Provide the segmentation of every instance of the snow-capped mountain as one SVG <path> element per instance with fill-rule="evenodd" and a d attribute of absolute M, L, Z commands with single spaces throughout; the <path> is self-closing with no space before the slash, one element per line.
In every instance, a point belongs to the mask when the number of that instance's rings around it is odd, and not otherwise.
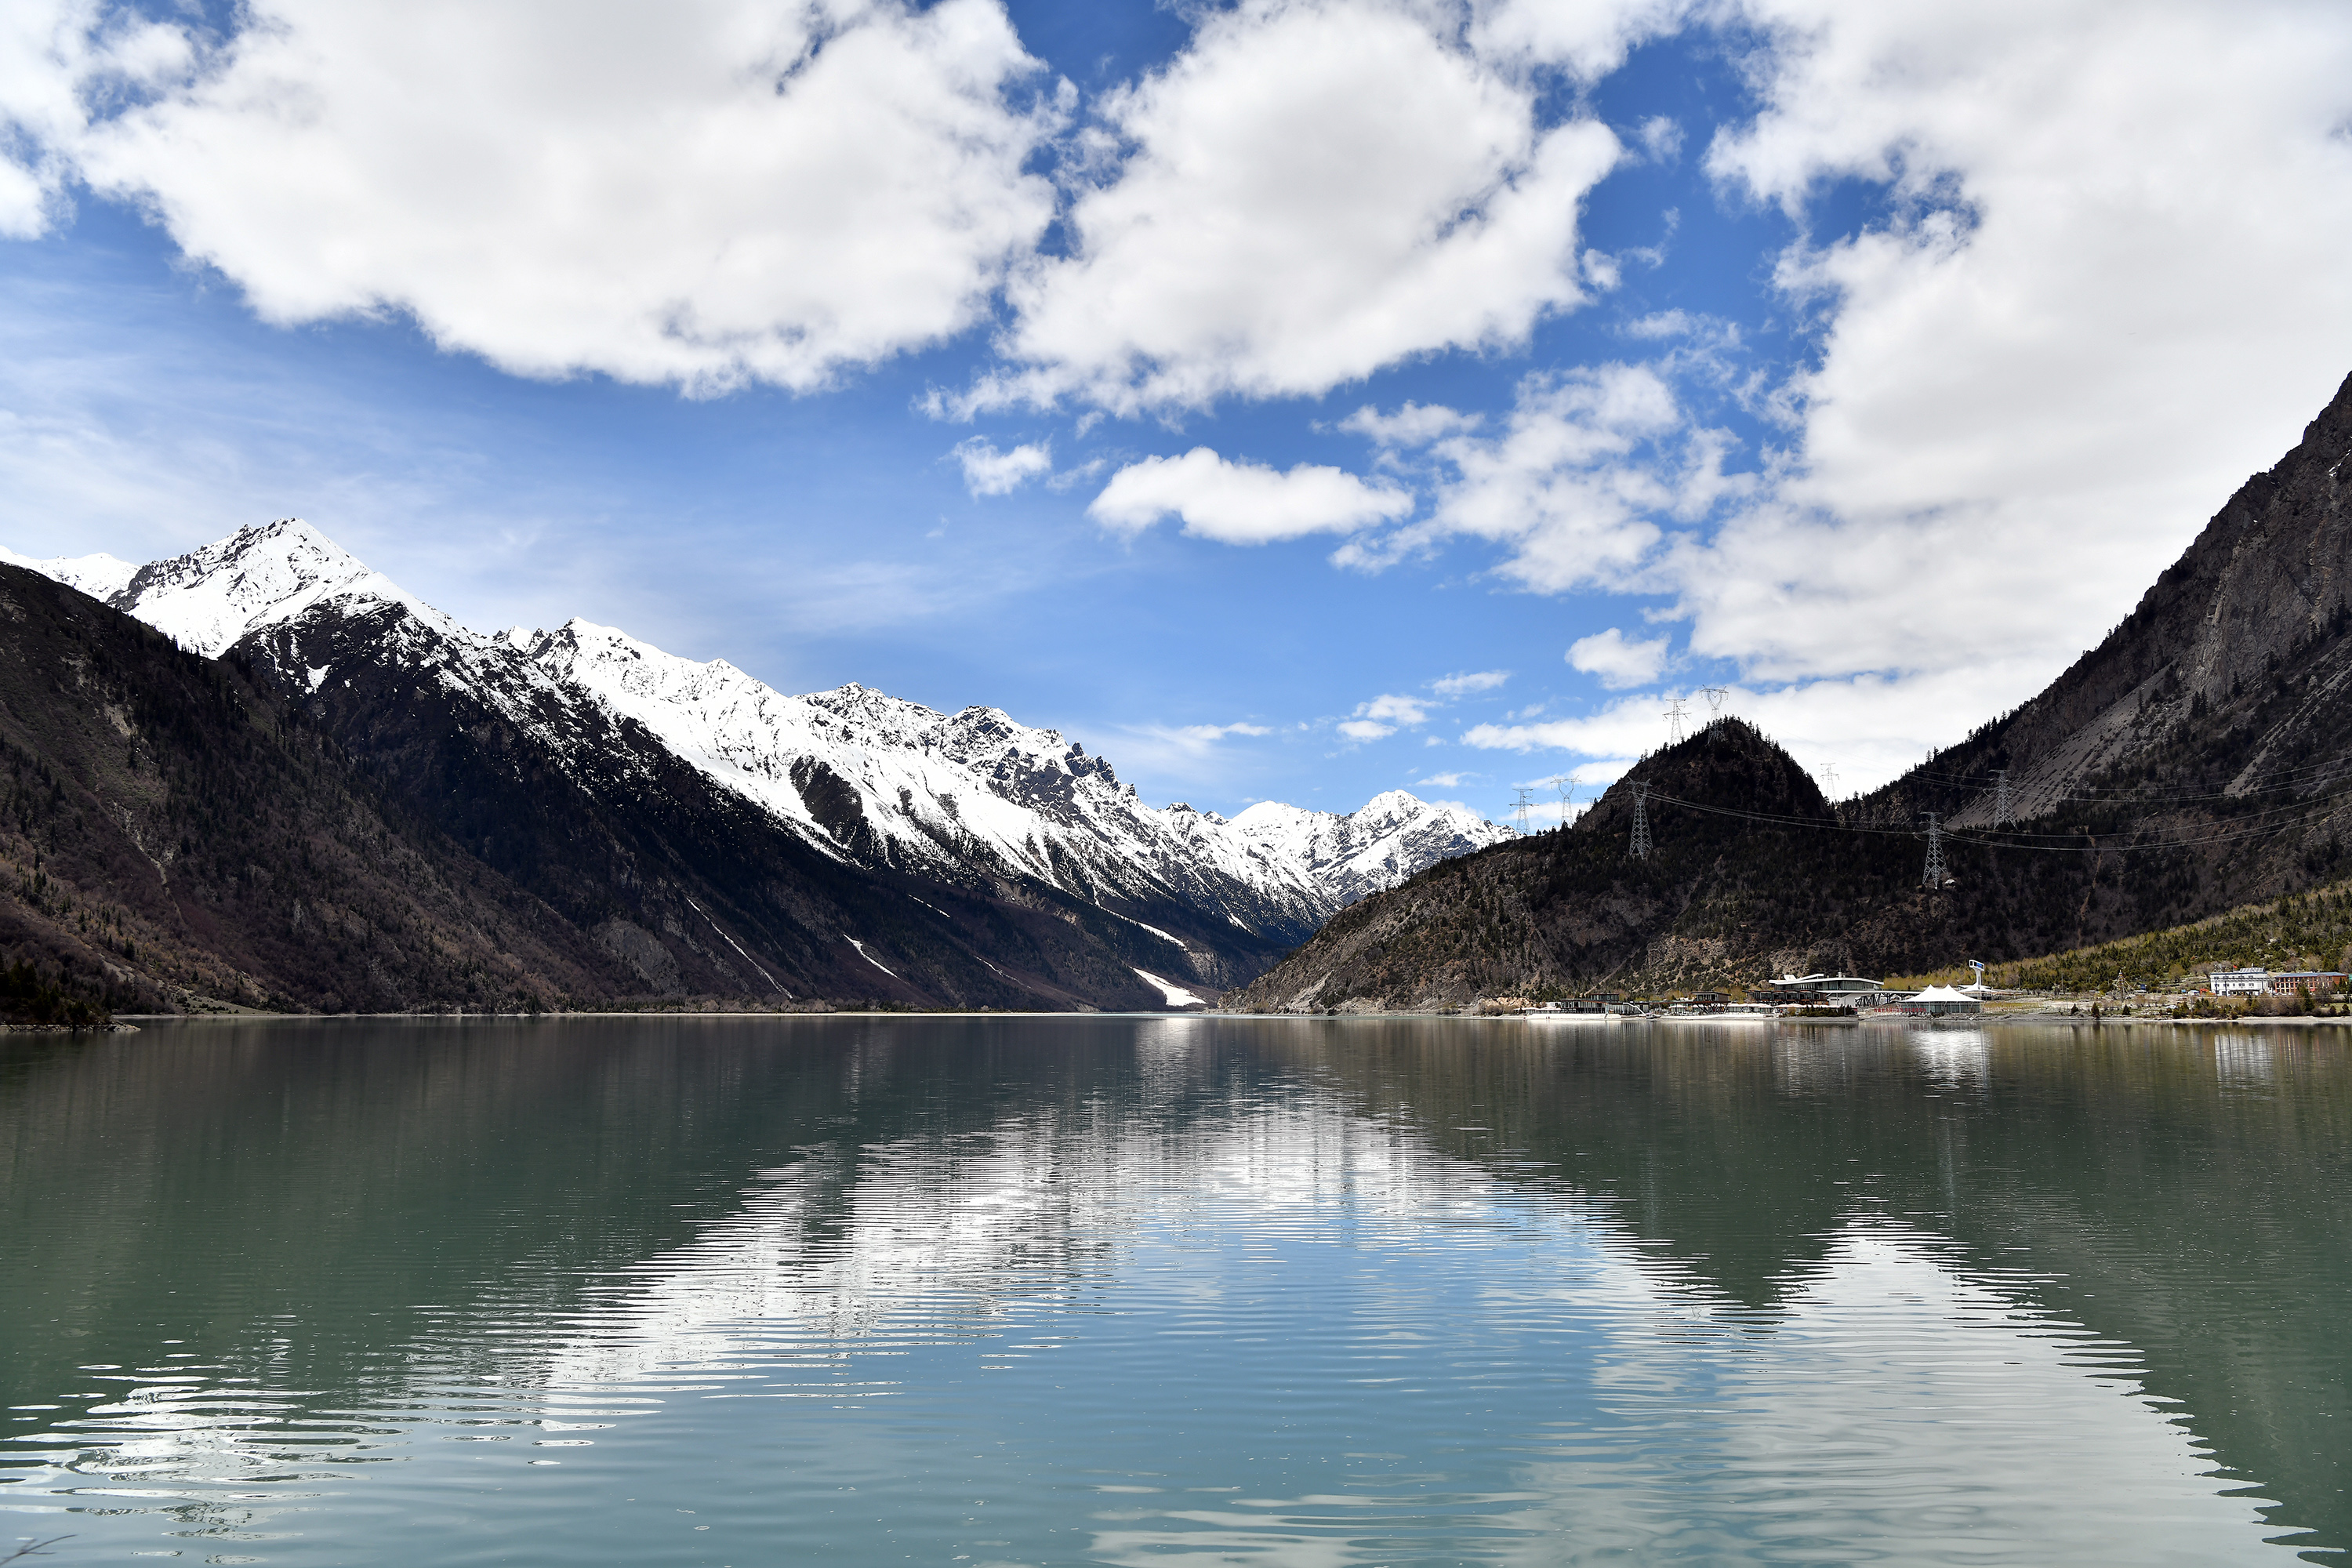
<path fill-rule="evenodd" d="M 1024 907 L 1045 901 L 1088 930 L 1118 921 L 1129 981 L 1172 999 L 1192 984 L 1227 985 L 1366 892 L 1509 835 L 1464 809 L 1391 791 L 1349 816 L 1263 802 L 1232 821 L 1181 803 L 1155 809 L 1079 743 L 982 706 L 950 715 L 853 684 L 831 691 L 788 696 L 721 660 L 696 663 L 582 619 L 551 631 L 473 632 L 375 572 L 299 520 L 284 520 L 136 570 L 107 556 L 22 563 L 84 590 L 209 656 L 241 650 L 362 749 L 390 747 L 383 765 L 411 768 L 423 745 L 448 770 L 442 740 L 415 735 L 399 704 L 439 703 L 477 769 L 486 757 L 515 784 L 549 766 L 593 800 L 596 819 L 676 805 L 681 763 L 778 829 L 843 868 L 907 877 Z M 882 939 L 843 931 L 835 937 L 873 971 L 899 980 Z M 612 936 L 657 974 L 667 973 L 635 925 Z M 746 963 L 767 974 L 739 940 L 689 898 L 687 901 Z M 937 904 L 910 890 L 905 897 L 945 920 Z"/>
<path fill-rule="evenodd" d="M 1429 803 L 1399 789 L 1384 793 L 1351 815 L 1318 812 L 1268 801 L 1251 805 L 1232 821 L 1234 829 L 1279 861 L 1297 866 L 1335 908 L 1352 903 L 1370 893 L 1391 887 L 1437 862 L 1481 848 L 1512 836 L 1509 831 L 1454 803 Z"/>
<path fill-rule="evenodd" d="M 153 626 L 191 649 L 215 658 L 254 630 L 292 623 L 315 606 L 331 606 L 345 615 L 397 604 L 441 634 L 471 637 L 456 622 L 359 562 L 300 520 L 289 519 L 254 528 L 184 555 L 127 570 L 121 586 L 104 595 L 68 577 L 58 577 Z M 104 573 L 91 572 L 92 581 L 104 581 L 124 564 L 100 554 L 66 564 L 106 563 Z"/>
<path fill-rule="evenodd" d="M 139 568 L 106 553 L 34 560 L 0 546 L 0 563 L 32 570 L 100 600 L 110 600 L 125 587 Z"/>
<path fill-rule="evenodd" d="M 553 632 L 509 632 L 509 645 L 658 734 L 677 754 L 851 858 L 940 874 L 978 865 L 1033 875 L 1083 895 L 1148 899 L 1174 889 L 1189 900 L 1223 901 L 1227 916 L 1251 931 L 1316 923 L 1374 887 L 1508 835 L 1456 805 L 1434 806 L 1392 791 L 1349 817 L 1265 803 L 1232 821 L 1181 803 L 1154 810 L 1118 779 L 1111 763 L 1055 731 L 1028 728 L 995 708 L 970 707 L 951 716 L 854 684 L 828 692 L 786 697 L 722 660 L 697 664 L 578 618 Z M 1234 907 L 1233 885 L 1253 889 L 1246 907 Z"/>

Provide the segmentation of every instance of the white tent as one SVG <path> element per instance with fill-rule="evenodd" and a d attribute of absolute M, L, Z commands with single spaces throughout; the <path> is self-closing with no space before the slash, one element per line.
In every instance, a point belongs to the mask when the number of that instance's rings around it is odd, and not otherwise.
<path fill-rule="evenodd" d="M 1980 1013 L 1982 1006 L 1981 999 L 1951 987 L 1939 985 L 1928 987 L 1898 1005 L 1903 1012 L 1932 1015 Z"/>

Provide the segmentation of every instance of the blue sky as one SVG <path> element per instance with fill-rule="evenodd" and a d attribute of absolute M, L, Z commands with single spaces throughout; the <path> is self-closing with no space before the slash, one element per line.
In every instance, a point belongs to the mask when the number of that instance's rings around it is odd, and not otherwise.
<path fill-rule="evenodd" d="M 769 5 L 698 0 L 654 11 L 297 3 L 205 13 L 30 4 L 0 31 L 0 542 L 25 554 L 165 555 L 278 515 L 301 515 L 414 591 L 482 629 L 583 616 L 798 691 L 856 680 L 946 709 L 983 702 L 1084 739 L 1145 792 L 1229 812 L 1262 797 L 1345 810 L 1391 786 L 1507 814 L 1514 785 L 1573 774 L 1591 785 L 1664 738 L 1664 705 L 1710 686 L 1846 789 L 1871 785 L 2035 690 L 2115 621 L 2244 477 L 2284 453 L 2352 364 L 2352 19 L 2339 5 L 1446 3 Z"/>

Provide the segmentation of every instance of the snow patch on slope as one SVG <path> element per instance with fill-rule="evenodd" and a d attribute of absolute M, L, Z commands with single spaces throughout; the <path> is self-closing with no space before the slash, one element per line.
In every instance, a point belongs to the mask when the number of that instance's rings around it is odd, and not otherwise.
<path fill-rule="evenodd" d="M 1203 998 L 1170 982 L 1139 968 L 1134 968 L 1133 972 L 1149 984 L 1161 991 L 1167 1006 L 1175 1007 L 1208 1005 Z"/>

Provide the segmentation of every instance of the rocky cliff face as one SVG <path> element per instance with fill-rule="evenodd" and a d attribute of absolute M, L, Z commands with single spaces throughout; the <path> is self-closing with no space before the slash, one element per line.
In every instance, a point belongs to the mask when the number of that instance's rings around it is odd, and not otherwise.
<path fill-rule="evenodd" d="M 2241 818 L 2237 805 L 2323 809 L 2343 783 L 2352 709 L 2352 377 L 2273 469 L 2249 479 L 2120 626 L 2037 697 L 1897 783 L 1900 798 L 1947 802 L 1957 828 L 1991 828 L 1998 805 L 1994 773 L 2008 769 L 2012 812 L 2019 820 L 2069 820 L 2085 808 L 2126 801 L 2158 826 L 2166 812 L 2185 805 L 2194 817 L 2210 801 L 2225 818 Z M 2321 809 L 2308 826 L 2325 831 L 2331 813 Z"/>
<path fill-rule="evenodd" d="M 1475 995 L 1746 984 L 1787 969 L 1880 973 L 2026 957 L 2175 925 L 2352 871 L 2352 378 L 2292 452 L 2241 489 L 2124 623 L 2038 697 L 1882 790 L 1832 810 L 1785 754 L 1735 721 L 1643 761 L 1573 827 L 1452 860 L 1352 908 L 1235 1000 L 1242 1006 L 1379 1007 L 1460 1004 Z M 1948 885 L 1923 887 L 1925 811 L 1941 816 Z M 1654 854 L 1640 862 L 1627 854 L 1635 784 L 1648 785 Z"/>

